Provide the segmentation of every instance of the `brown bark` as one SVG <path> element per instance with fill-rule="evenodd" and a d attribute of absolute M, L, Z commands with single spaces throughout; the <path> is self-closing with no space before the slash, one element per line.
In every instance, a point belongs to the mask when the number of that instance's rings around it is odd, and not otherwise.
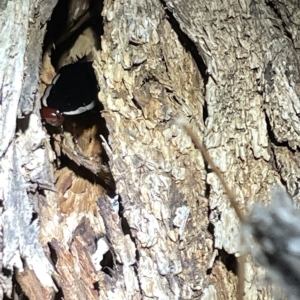
<path fill-rule="evenodd" d="M 13 268 L 18 269 L 15 278 L 29 299 L 53 299 L 58 289 L 65 299 L 236 299 L 237 263 L 236 253 L 240 251 L 239 222 L 229 204 L 217 177 L 206 164 L 187 133 L 179 125 L 181 117 L 190 120 L 193 129 L 203 142 L 231 188 L 237 195 L 240 208 L 245 212 L 256 202 L 268 203 L 270 187 L 281 180 L 298 204 L 299 83 L 299 20 L 296 1 L 243 2 L 174 0 L 163 3 L 156 0 L 106 1 L 103 6 L 103 33 L 100 50 L 93 49 L 94 66 L 100 88 L 99 99 L 105 110 L 78 121 L 82 126 L 77 128 L 78 143 L 74 144 L 70 122 L 62 135 L 53 129 L 46 135 L 38 111 L 40 98 L 45 85 L 50 83 L 55 74 L 49 55 L 51 47 L 47 47 L 42 60 L 42 45 L 46 24 L 57 1 L 43 1 L 30 6 L 29 1 L 7 1 L 0 5 L 1 32 L 3 37 L 0 58 L 4 63 L 0 65 L 1 117 L 0 173 L 4 183 L 1 188 L 2 211 L 1 266 L 11 272 L 2 272 L 0 296 L 11 295 Z M 272 290 L 262 281 L 263 271 L 248 258 L 246 266 L 246 280 L 245 299 L 272 299 Z M 89 1 L 70 1 L 68 22 L 57 43 L 62 43 L 89 18 L 97 14 L 88 8 Z M 83 55 L 98 45 L 97 41 L 77 50 Z M 74 57 L 68 49 L 60 55 L 70 63 Z M 65 154 L 69 162 L 60 167 L 59 163 Z M 108 166 L 104 162 L 105 153 L 109 159 Z M 86 44 L 86 35 L 81 32 L 81 36 Z M 38 220 L 32 222 L 34 211 Z M 81 9 L 73 13 L 78 4 Z M 38 75 L 42 81 L 38 87 Z"/>

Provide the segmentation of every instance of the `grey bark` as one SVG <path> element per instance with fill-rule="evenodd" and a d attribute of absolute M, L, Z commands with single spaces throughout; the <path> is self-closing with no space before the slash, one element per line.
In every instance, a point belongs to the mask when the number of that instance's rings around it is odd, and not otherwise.
<path fill-rule="evenodd" d="M 1 27 L 0 70 L 0 90 L 1 106 L 0 129 L 0 171 L 1 185 L 0 189 L 1 201 L 1 268 L 7 270 L 2 272 L 1 279 L 0 298 L 12 295 L 12 278 L 14 267 L 21 271 L 27 268 L 31 269 L 40 283 L 44 287 L 45 293 L 52 293 L 56 288 L 52 278 L 53 267 L 48 260 L 38 239 L 39 229 L 38 220 L 33 220 L 33 207 L 38 201 L 38 188 L 52 185 L 49 160 L 41 146 L 45 137 L 39 117 L 35 114 L 27 115 L 34 110 L 34 95 L 38 88 L 39 66 L 42 50 L 42 42 L 46 27 L 45 23 L 49 18 L 56 1 L 47 1 L 47 4 L 40 5 L 39 1 L 5 1 L 1 3 L 0 20 Z"/>

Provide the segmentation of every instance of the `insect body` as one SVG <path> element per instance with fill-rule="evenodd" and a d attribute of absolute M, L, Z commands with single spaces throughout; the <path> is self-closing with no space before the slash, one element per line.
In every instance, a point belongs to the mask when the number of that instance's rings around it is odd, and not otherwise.
<path fill-rule="evenodd" d="M 52 109 L 54 108 L 43 107 L 41 110 L 41 116 L 44 121 L 45 119 L 45 122 L 51 125 L 56 127 L 60 126 L 64 123 L 64 119 L 65 119 L 62 113 L 61 114 L 58 110 Z"/>
<path fill-rule="evenodd" d="M 83 61 L 68 65 L 61 68 L 51 83 L 46 89 L 42 99 L 42 104 L 41 115 L 45 122 L 53 126 L 61 126 L 64 122 L 65 116 L 69 116 L 81 114 L 94 108 L 97 100 L 98 89 L 96 77 L 92 66 L 92 62 L 81 62 Z"/>

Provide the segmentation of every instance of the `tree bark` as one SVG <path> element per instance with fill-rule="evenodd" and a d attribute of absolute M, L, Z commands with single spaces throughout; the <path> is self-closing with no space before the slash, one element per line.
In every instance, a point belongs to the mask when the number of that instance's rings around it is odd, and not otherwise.
<path fill-rule="evenodd" d="M 0 189 L 1 209 L 1 278 L 0 299 L 5 295 L 9 297 L 15 294 L 15 285 L 12 281 L 14 273 L 14 268 L 19 271 L 14 274 L 22 272 L 19 279 L 24 291 L 31 295 L 35 295 L 30 299 L 48 299 L 53 297 L 56 288 L 52 278 L 53 266 L 47 258 L 38 239 L 39 229 L 38 219 L 34 210 L 38 213 L 39 190 L 53 186 L 53 182 L 49 160 L 42 146 L 45 136 L 39 116 L 36 111 L 34 97 L 38 87 L 39 67 L 42 51 L 42 44 L 47 22 L 57 1 L 48 1 L 44 3 L 28 1 L 1 1 L 0 10 L 1 37 L 0 60 L 0 108 L 0 175 L 1 185 Z M 35 288 L 30 287 L 27 283 L 34 284 Z M 33 293 L 29 293 L 30 289 L 34 289 Z"/>
<path fill-rule="evenodd" d="M 1 263 L 2 268 L 0 296 L 20 296 L 23 291 L 29 299 L 53 299 L 59 296 L 68 299 L 236 299 L 238 261 L 236 255 L 240 250 L 240 224 L 217 177 L 180 124 L 182 118 L 187 119 L 237 197 L 239 206 L 245 213 L 257 202 L 268 203 L 270 190 L 278 181 L 285 186 L 298 206 L 299 142 L 300 83 L 298 62 L 300 20 L 296 1 L 215 1 L 147 0 L 107 1 L 102 5 L 103 31 L 100 50 L 93 52 L 94 66 L 100 88 L 99 99 L 104 108 L 101 113 L 80 121 L 83 125 L 79 130 L 78 144 L 74 145 L 71 131 L 67 129 L 62 136 L 54 131 L 45 132 L 39 114 L 40 100 L 45 84 L 50 84 L 55 72 L 47 52 L 42 56 L 42 44 L 47 23 L 57 1 L 5 1 L 0 4 L 1 35 L 3 39 L 0 54 L 1 129 L 0 162 L 2 212 Z M 245 299 L 273 299 L 272 287 L 261 281 L 265 272 L 248 257 L 246 265 Z M 76 4 L 85 16 L 89 1 L 81 2 L 73 1 L 67 16 L 76 23 Z M 63 154 L 69 158 L 69 163 L 60 167 L 57 163 Z M 13 287 L 12 278 L 20 285 L 22 292 Z M 104 153 L 109 157 L 108 166 L 103 162 Z"/>

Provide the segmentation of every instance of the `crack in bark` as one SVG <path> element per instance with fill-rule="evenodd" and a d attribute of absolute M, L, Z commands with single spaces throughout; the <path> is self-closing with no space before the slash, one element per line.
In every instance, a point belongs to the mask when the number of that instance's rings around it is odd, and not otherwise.
<path fill-rule="evenodd" d="M 283 142 L 279 142 L 276 138 L 275 134 L 272 129 L 271 123 L 268 115 L 266 111 L 265 112 L 265 120 L 266 122 L 268 135 L 272 144 L 278 147 L 283 147 L 288 148 L 291 152 L 295 153 L 295 149 L 294 151 L 289 145 L 288 141 Z"/>
<path fill-rule="evenodd" d="M 208 80 L 209 75 L 207 73 L 207 67 L 204 62 L 203 58 L 199 55 L 199 53 L 195 44 L 181 29 L 178 22 L 177 21 L 173 15 L 173 13 L 167 8 L 166 1 L 162 0 L 160 0 L 160 1 L 164 7 L 166 7 L 165 11 L 170 24 L 172 28 L 176 33 L 181 44 L 187 52 L 189 52 L 192 56 L 200 72 L 202 77 L 204 80 L 204 85 L 205 87 Z"/>
<path fill-rule="evenodd" d="M 283 19 L 279 9 L 277 5 L 277 4 L 272 1 L 266 1 L 266 5 L 271 9 L 281 22 L 283 31 L 286 36 L 291 40 L 293 40 L 291 33 L 288 31 L 287 26 L 284 20 Z"/>

